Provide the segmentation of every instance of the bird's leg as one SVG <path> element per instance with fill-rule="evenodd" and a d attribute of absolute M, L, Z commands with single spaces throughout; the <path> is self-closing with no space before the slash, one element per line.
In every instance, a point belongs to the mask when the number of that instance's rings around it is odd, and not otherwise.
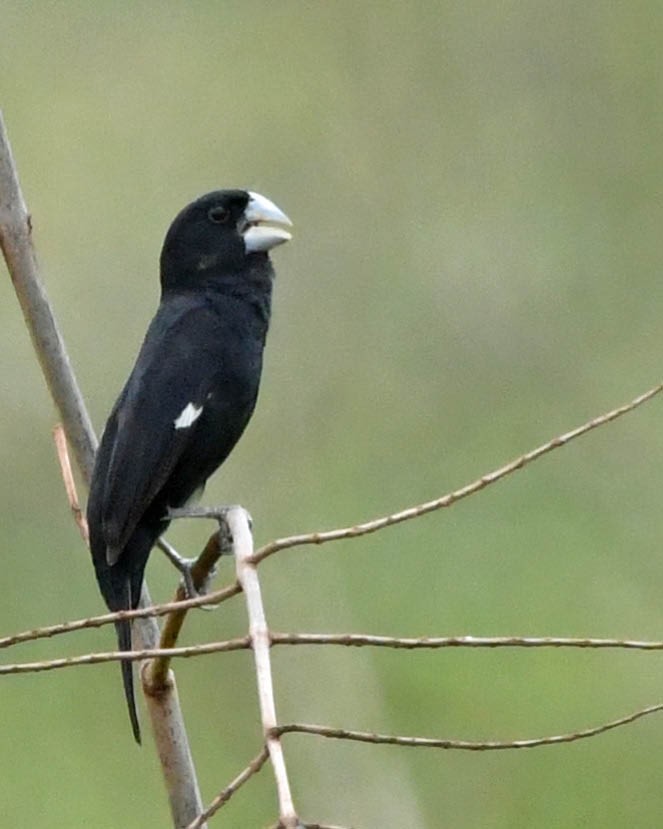
<path fill-rule="evenodd" d="M 182 575 L 182 582 L 188 598 L 194 598 L 205 592 L 205 590 L 200 591 L 196 589 L 193 581 L 192 570 L 196 560 L 195 558 L 186 558 L 180 555 L 176 549 L 165 538 L 161 537 L 158 542 L 158 546 L 166 555 L 169 560 Z"/>
<path fill-rule="evenodd" d="M 193 507 L 169 508 L 166 518 L 170 520 L 185 518 L 209 518 L 216 519 L 219 525 L 218 538 L 220 555 L 231 555 L 233 551 L 232 542 L 232 537 L 225 518 L 229 510 L 236 507 L 223 505 L 215 507 Z M 185 589 L 189 597 L 196 597 L 207 593 L 207 584 L 215 574 L 215 568 L 211 569 L 203 585 L 197 589 L 194 583 L 192 571 L 197 559 L 188 559 L 181 557 L 173 547 L 161 537 L 160 546 L 177 569 L 181 572 Z M 252 527 L 252 520 L 249 514 L 249 522 Z"/>

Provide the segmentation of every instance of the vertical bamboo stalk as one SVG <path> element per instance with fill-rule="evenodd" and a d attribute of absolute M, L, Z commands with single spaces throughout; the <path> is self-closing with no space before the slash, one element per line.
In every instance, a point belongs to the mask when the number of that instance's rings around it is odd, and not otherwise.
<path fill-rule="evenodd" d="M 83 479 L 89 484 L 93 469 L 97 440 L 62 337 L 40 276 L 31 233 L 31 220 L 22 193 L 3 118 L 0 111 L 0 245 L 44 376 Z M 175 687 L 173 682 L 157 697 L 150 701 L 150 711 L 157 738 L 157 745 L 169 795 L 174 827 L 182 829 L 204 810 Z M 159 626 L 154 618 L 136 620 L 134 628 L 143 649 L 159 647 Z M 145 585 L 139 606 L 148 606 L 152 603 Z"/>

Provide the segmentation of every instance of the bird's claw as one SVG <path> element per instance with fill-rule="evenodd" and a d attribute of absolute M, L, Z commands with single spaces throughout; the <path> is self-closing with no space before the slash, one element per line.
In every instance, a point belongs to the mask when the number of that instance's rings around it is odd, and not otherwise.
<path fill-rule="evenodd" d="M 211 583 L 216 574 L 216 568 L 212 567 L 200 587 L 196 587 L 193 576 L 193 569 L 197 559 L 189 559 L 179 556 L 171 547 L 171 553 L 168 553 L 169 558 L 176 568 L 181 574 L 182 578 L 180 584 L 185 594 L 187 599 L 199 598 L 207 594 Z M 206 610 L 213 610 L 217 605 L 201 605 L 200 608 Z"/>
<path fill-rule="evenodd" d="M 182 578 L 180 583 L 188 599 L 197 598 L 200 594 L 195 585 L 193 580 L 192 571 L 193 560 L 188 560 L 180 570 Z"/>

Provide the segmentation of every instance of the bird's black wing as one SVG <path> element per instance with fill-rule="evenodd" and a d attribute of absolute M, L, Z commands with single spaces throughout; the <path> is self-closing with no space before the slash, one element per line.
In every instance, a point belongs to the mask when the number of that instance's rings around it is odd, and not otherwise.
<path fill-rule="evenodd" d="M 196 421 L 202 412 L 209 389 L 220 367 L 218 349 L 213 346 L 220 340 L 220 320 L 202 302 L 183 300 L 160 307 L 148 331 L 133 371 L 111 415 L 107 428 L 109 445 L 105 446 L 106 432 L 101 446 L 107 459 L 101 502 L 101 520 L 108 564 L 112 565 L 117 561 L 137 524 L 168 479 L 195 432 Z"/>

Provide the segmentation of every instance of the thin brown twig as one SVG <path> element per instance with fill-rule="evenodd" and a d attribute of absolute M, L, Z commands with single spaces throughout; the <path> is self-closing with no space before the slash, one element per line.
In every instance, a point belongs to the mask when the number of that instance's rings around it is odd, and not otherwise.
<path fill-rule="evenodd" d="M 99 664 L 120 661 L 141 661 L 149 659 L 166 658 L 189 658 L 213 653 L 237 651 L 250 649 L 251 645 L 249 637 L 245 636 L 219 642 L 182 647 L 135 650 L 126 652 L 116 651 L 92 653 L 79 656 L 66 657 L 41 661 L 0 665 L 0 676 L 20 674 L 45 672 L 65 668 Z"/>
<path fill-rule="evenodd" d="M 380 646 L 398 648 L 449 647 L 539 647 L 618 648 L 649 650 L 663 649 L 663 642 L 609 638 L 509 637 L 476 637 L 472 636 L 407 638 L 399 637 L 384 637 L 359 634 L 333 634 L 281 633 L 271 632 L 272 644 L 321 644 L 333 644 L 353 646 Z M 236 581 L 227 586 L 204 596 L 156 605 L 147 608 L 111 613 L 33 629 L 0 638 L 0 650 L 28 642 L 85 629 L 104 626 L 124 618 L 142 618 L 150 616 L 163 616 L 175 611 L 203 606 L 220 604 L 241 592 L 241 585 Z M 143 653 L 154 653 L 154 649 L 146 649 Z"/>
<path fill-rule="evenodd" d="M 57 424 L 53 429 L 53 436 L 62 477 L 68 502 L 75 522 L 86 545 L 89 545 L 89 534 L 87 522 L 80 506 L 68 451 L 66 435 L 62 424 Z"/>
<path fill-rule="evenodd" d="M 354 647 L 368 646 L 401 649 L 482 648 L 568 648 L 591 649 L 620 649 L 654 651 L 663 650 L 663 641 L 634 640 L 614 638 L 544 637 L 479 637 L 475 636 L 425 637 L 412 638 L 406 637 L 392 637 L 358 634 L 324 634 L 271 632 L 271 644 L 276 645 L 336 645 Z"/>
<path fill-rule="evenodd" d="M 536 648 L 617 649 L 647 651 L 663 651 L 663 641 L 583 638 L 526 637 L 477 637 L 473 636 L 405 638 L 354 634 L 304 634 L 270 632 L 271 646 L 286 645 L 365 647 L 380 647 L 406 650 L 460 648 Z M 160 658 L 189 658 L 223 652 L 230 652 L 251 649 L 251 640 L 248 636 L 189 646 L 149 649 L 121 652 L 98 652 L 76 656 L 40 661 L 0 665 L 0 676 L 6 675 L 43 672 L 65 668 L 119 661 L 138 661 Z"/>
<path fill-rule="evenodd" d="M 593 737 L 613 729 L 630 724 L 637 720 L 663 710 L 663 703 L 650 706 L 618 719 L 593 727 L 566 734 L 537 738 L 506 741 L 473 741 L 390 735 L 342 729 L 337 729 L 325 726 L 297 723 L 282 725 L 273 729 L 276 734 L 299 733 L 316 735 L 328 738 L 354 741 L 377 744 L 386 744 L 399 746 L 477 751 L 533 748 L 571 742 Z"/>
<path fill-rule="evenodd" d="M 255 552 L 252 560 L 257 563 L 281 550 L 303 545 L 318 545 L 327 542 L 363 536 L 453 505 L 457 502 L 499 481 L 548 453 L 597 428 L 615 420 L 645 403 L 663 391 L 663 384 L 658 384 L 632 401 L 595 418 L 576 428 L 520 456 L 509 463 L 493 471 L 458 489 L 433 500 L 384 516 L 352 526 L 323 532 L 317 532 L 295 535 L 275 540 L 265 545 Z"/>
<path fill-rule="evenodd" d="M 263 747 L 253 760 L 213 799 L 208 807 L 193 821 L 188 825 L 187 829 L 198 829 L 221 808 L 226 804 L 239 788 L 261 769 L 269 757 L 269 753 L 266 747 Z"/>
<path fill-rule="evenodd" d="M 217 605 L 233 597 L 241 592 L 241 585 L 236 581 L 229 585 L 206 595 L 175 602 L 169 602 L 133 610 L 121 611 L 53 625 L 37 628 L 0 638 L 0 649 L 2 649 L 27 642 L 73 632 L 79 630 L 101 627 L 123 619 L 137 619 L 163 616 L 174 611 L 199 607 L 205 605 Z"/>

